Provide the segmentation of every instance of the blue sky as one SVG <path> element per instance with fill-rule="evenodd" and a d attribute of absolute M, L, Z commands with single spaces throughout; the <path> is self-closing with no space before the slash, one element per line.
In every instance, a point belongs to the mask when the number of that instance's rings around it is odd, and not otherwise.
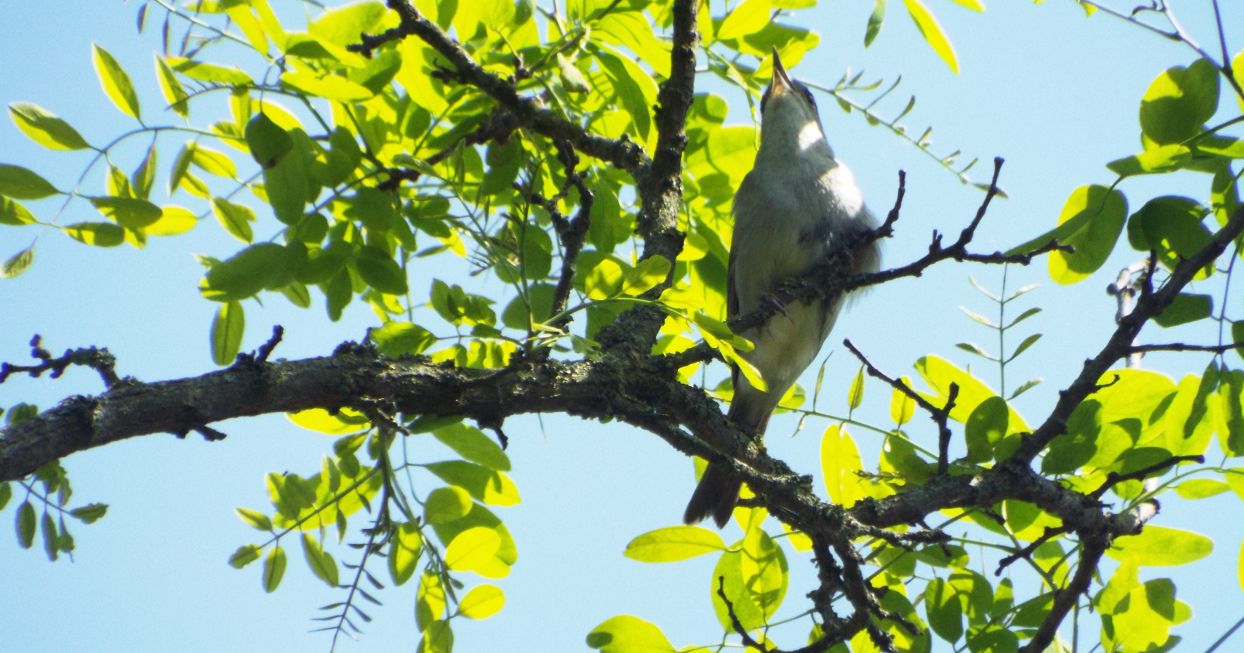
<path fill-rule="evenodd" d="M 75 527 L 76 561 L 52 563 L 0 534 L 0 590 L 6 646 L 15 651 L 283 650 L 327 650 L 327 638 L 309 633 L 316 608 L 341 596 L 310 576 L 295 547 L 284 583 L 273 596 L 262 593 L 256 568 L 234 571 L 224 560 L 254 533 L 233 515 L 233 506 L 267 507 L 264 472 L 315 470 L 332 441 L 271 416 L 216 425 L 230 436 L 217 444 L 163 435 L 141 438 L 75 456 L 65 461 L 79 498 L 112 504 L 102 523 Z M 904 121 L 916 133 L 932 124 L 937 153 L 960 149 L 969 157 L 1006 157 L 1002 181 L 1010 198 L 995 203 L 977 237 L 977 250 L 1005 249 L 1052 226 L 1067 195 L 1078 185 L 1114 181 L 1103 164 L 1138 149 L 1137 105 L 1148 83 L 1166 66 L 1192 62 L 1191 52 L 1104 16 L 1089 18 L 1069 0 L 1049 0 L 1042 5 L 994 0 L 982 16 L 943 0 L 929 0 L 958 49 L 963 72 L 953 76 L 923 43 L 897 2 L 873 48 L 861 48 L 870 1 L 821 3 L 793 20 L 821 32 L 822 46 L 792 72 L 800 78 L 832 85 L 847 67 L 890 80 L 900 73 L 905 81 L 883 112 L 897 112 L 912 93 L 918 106 Z M 519 562 L 502 585 L 507 607 L 487 622 L 455 624 L 458 651 L 583 649 L 586 632 L 610 616 L 629 612 L 659 624 L 676 646 L 716 643 L 719 629 L 708 602 L 710 557 L 672 565 L 645 565 L 622 558 L 631 537 L 678 521 L 693 480 L 690 462 L 654 437 L 629 427 L 551 416 L 506 422 L 522 505 L 500 511 L 519 545 Z M 0 226 L 0 256 L 6 257 L 38 238 L 35 266 L 18 280 L 0 282 L 0 361 L 25 361 L 29 336 L 38 332 L 53 351 L 87 345 L 107 346 L 118 356 L 120 372 L 153 382 L 212 370 L 207 333 L 215 305 L 201 299 L 195 287 L 203 271 L 190 254 L 228 255 L 237 243 L 211 222 L 183 238 L 155 240 L 144 250 L 87 248 L 56 233 Z M 136 3 L 80 2 L 71 9 L 32 0 L 10 0 L 0 32 L 0 102 L 32 101 L 65 118 L 94 143 L 131 126 L 101 93 L 90 62 L 90 42 L 102 44 L 128 69 L 150 109 L 157 104 L 151 53 L 160 47 L 155 30 L 135 35 Z M 974 362 L 953 343 L 993 337 L 959 312 L 960 304 L 982 313 L 991 307 L 968 285 L 968 275 L 996 289 L 1001 269 L 945 265 L 923 276 L 870 291 L 840 320 L 823 353 L 832 354 L 820 406 L 833 414 L 845 413 L 845 388 L 857 368 L 839 342 L 848 336 L 884 370 L 909 375 L 914 359 L 932 352 L 962 364 Z M 908 194 L 897 237 L 884 249 L 888 263 L 900 263 L 924 253 L 932 228 L 955 233 L 971 218 L 981 198 L 908 145 L 821 99 L 823 121 L 837 153 L 853 170 L 875 211 L 889 209 L 899 168 L 908 170 Z M 1046 336 L 1008 372 L 1016 381 L 1039 375 L 1046 381 L 1017 402 L 1032 422 L 1112 330 L 1113 300 L 1102 291 L 1117 270 L 1139 256 L 1122 252 L 1088 281 L 1067 289 L 1047 280 L 1043 264 L 1010 272 L 1010 285 L 1041 284 L 1026 303 L 1046 310 L 1027 324 Z M 1182 506 L 1167 501 L 1159 523 L 1203 532 L 1215 538 L 1215 555 L 1184 569 L 1145 569 L 1143 579 L 1172 575 L 1194 610 L 1194 627 L 1177 630 L 1199 651 L 1244 613 L 1235 568 L 1244 522 L 1203 516 L 1239 507 L 1229 498 Z M 277 356 L 295 358 L 325 354 L 341 341 L 360 338 L 373 317 L 356 304 L 339 323 L 275 300 L 248 310 L 247 349 L 260 345 L 275 322 L 287 328 Z M 392 650 L 414 647 L 413 586 L 383 592 L 364 639 L 338 650 Z M 87 160 L 84 154 L 49 154 L 4 121 L 0 126 L 0 161 L 30 166 L 62 186 L 71 185 Z M 58 381 L 14 379 L 0 387 L 0 406 L 28 400 L 46 408 L 70 394 L 99 392 L 98 378 L 77 369 Z M 793 438 L 795 420 L 775 418 L 768 440 L 771 451 L 813 474 L 824 421 L 813 420 Z M 1205 178 L 1164 177 L 1126 186 L 1133 209 L 1159 193 L 1204 197 Z M 795 556 L 785 615 L 793 614 L 813 581 L 811 561 Z M 1176 376 L 1203 368 L 1209 357 L 1153 357 L 1144 364 Z M 888 389 L 870 384 L 862 419 L 888 424 Z M 1211 22 L 1202 8 L 1180 3 L 1186 28 L 1212 43 Z M 878 443 L 867 432 L 854 433 L 867 462 L 875 460 Z M 89 219 L 90 208 L 78 202 L 67 210 L 62 223 Z M 932 443 L 934 429 L 918 416 L 910 431 Z M 1225 2 L 1229 25 L 1244 25 L 1242 7 Z M 778 631 L 779 642 L 798 643 L 806 629 Z M 974 176 L 985 181 L 989 165 L 981 163 Z M 43 216 L 60 204 L 34 204 Z M 163 151 L 165 168 L 176 150 Z"/>

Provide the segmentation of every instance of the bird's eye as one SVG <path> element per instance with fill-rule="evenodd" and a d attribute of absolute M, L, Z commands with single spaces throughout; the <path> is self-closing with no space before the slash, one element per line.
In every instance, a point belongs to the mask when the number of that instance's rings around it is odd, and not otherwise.
<path fill-rule="evenodd" d="M 796 83 L 796 87 L 804 98 L 805 98 L 815 111 L 817 108 L 817 104 L 809 88 L 800 83 Z"/>
<path fill-rule="evenodd" d="M 766 87 L 766 88 L 762 95 L 760 106 L 761 112 L 763 113 L 771 94 L 771 87 Z"/>

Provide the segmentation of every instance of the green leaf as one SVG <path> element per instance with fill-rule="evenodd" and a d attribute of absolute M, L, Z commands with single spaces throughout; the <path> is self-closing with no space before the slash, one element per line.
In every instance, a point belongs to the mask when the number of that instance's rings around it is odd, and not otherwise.
<path fill-rule="evenodd" d="M 864 392 L 865 369 L 862 365 L 858 370 L 849 388 L 848 395 L 848 403 L 849 409 L 853 411 L 859 407 L 862 403 Z"/>
<path fill-rule="evenodd" d="M 304 531 L 301 538 L 305 560 L 315 576 L 331 587 L 336 587 L 339 580 L 339 569 L 336 562 L 330 554 L 324 551 L 319 541 Z"/>
<path fill-rule="evenodd" d="M 245 299 L 266 288 L 274 288 L 284 285 L 290 280 L 291 273 L 287 249 L 274 243 L 259 243 L 248 247 L 226 260 L 213 265 L 206 275 L 204 293 L 208 298 L 217 301 L 229 301 Z"/>
<path fill-rule="evenodd" d="M 231 301 L 226 303 L 222 303 L 215 316 L 210 330 L 212 358 L 215 363 L 221 366 L 230 365 L 236 358 L 239 352 L 245 327 L 244 309 L 238 301 Z"/>
<path fill-rule="evenodd" d="M 995 445 L 1008 433 L 1010 410 L 1005 400 L 1000 397 L 994 396 L 986 399 L 977 406 L 968 417 L 965 426 L 965 437 L 969 462 L 980 463 L 992 460 Z"/>
<path fill-rule="evenodd" d="M 128 75 L 111 54 L 97 44 L 92 44 L 94 65 L 104 91 L 114 105 L 124 113 L 140 121 L 140 109 L 138 99 L 133 86 Z"/>
<path fill-rule="evenodd" d="M 957 56 L 950 41 L 933 14 L 920 0 L 904 0 L 905 7 L 926 41 L 955 74 L 959 74 L 959 68 Z"/>
<path fill-rule="evenodd" d="M 15 516 L 15 523 L 18 543 L 23 548 L 28 549 L 32 547 L 37 521 L 35 510 L 32 504 L 28 501 L 23 501 L 17 510 Z"/>
<path fill-rule="evenodd" d="M 1107 552 L 1108 557 L 1118 560 L 1135 559 L 1140 566 L 1175 566 L 1187 564 L 1206 557 L 1212 552 L 1213 542 L 1209 537 L 1188 531 L 1147 524 L 1139 535 L 1118 538 Z"/>
<path fill-rule="evenodd" d="M 404 522 L 394 529 L 390 544 L 388 563 L 390 575 L 395 585 L 401 586 L 412 577 L 415 571 L 423 549 L 423 541 L 419 526 L 416 522 Z"/>
<path fill-rule="evenodd" d="M 586 640 L 589 647 L 607 653 L 675 653 L 675 649 L 657 626 L 638 617 L 627 615 L 619 615 L 611 618 L 601 623 L 588 634 Z"/>
<path fill-rule="evenodd" d="M 247 544 L 238 548 L 229 558 L 228 564 L 239 570 L 259 558 L 261 549 L 257 545 L 251 544 Z"/>
<path fill-rule="evenodd" d="M 46 555 L 50 561 L 55 561 L 58 557 L 57 553 L 59 549 L 58 544 L 59 539 L 56 524 L 50 513 L 44 512 L 41 519 L 41 537 Z"/>
<path fill-rule="evenodd" d="M 83 137 L 71 126 L 62 119 L 32 103 L 22 102 L 14 102 L 9 105 L 10 116 L 20 130 L 37 143 L 52 150 L 72 150 L 85 149 L 90 147 Z"/>
<path fill-rule="evenodd" d="M 1218 72 L 1214 64 L 1204 59 L 1199 59 L 1188 67 L 1178 66 L 1169 68 L 1153 81 L 1143 96 L 1139 115 L 1142 132 L 1149 140 L 1160 145 L 1180 143 L 1198 134 L 1206 121 L 1213 116 L 1217 108 L 1219 93 Z"/>
<path fill-rule="evenodd" d="M 516 486 L 508 476 L 500 472 L 467 461 L 443 461 L 428 464 L 427 469 L 442 480 L 464 489 L 474 498 L 487 504 L 497 506 L 505 506 L 514 505 L 520 502 L 520 497 Z"/>
<path fill-rule="evenodd" d="M 895 422 L 896 426 L 900 426 L 910 420 L 914 414 L 915 401 L 904 393 L 896 389 L 892 393 L 890 405 L 890 411 L 891 417 Z M 911 388 L 911 382 L 909 377 L 904 376 L 900 379 L 907 387 Z"/>
<path fill-rule="evenodd" d="M 444 562 L 451 569 L 457 571 L 478 571 L 485 568 L 493 562 L 502 542 L 501 538 L 496 529 L 485 527 L 474 527 L 461 532 L 451 540 L 444 552 Z"/>
<path fill-rule="evenodd" d="M 369 331 L 369 337 L 385 355 L 394 358 L 406 355 L 419 354 L 436 342 L 436 337 L 426 329 L 417 325 L 407 322 L 395 322 L 390 322 L 379 328 L 374 328 Z"/>
<path fill-rule="evenodd" d="M 0 196 L 0 224 L 15 226 L 34 223 L 38 220 L 20 203 L 7 197 Z"/>
<path fill-rule="evenodd" d="M 1108 169 L 1121 176 L 1164 173 L 1180 169 L 1192 158 L 1192 152 L 1187 146 L 1175 144 L 1168 144 L 1149 149 L 1141 153 L 1112 161 L 1106 165 Z"/>
<path fill-rule="evenodd" d="M 276 590 L 282 580 L 287 564 L 287 558 L 284 549 L 280 546 L 276 545 L 270 551 L 264 562 L 262 574 L 262 585 L 265 592 L 270 593 Z"/>
<path fill-rule="evenodd" d="M 717 39 L 726 40 L 742 37 L 760 30 L 770 19 L 770 14 L 772 7 L 770 0 L 743 0 L 725 17 L 717 31 Z"/>
<path fill-rule="evenodd" d="M 1172 327 L 1212 317 L 1213 300 L 1210 295 L 1201 294 L 1181 293 L 1160 313 L 1154 317 L 1154 322 L 1163 327 Z"/>
<path fill-rule="evenodd" d="M 1174 584 L 1168 579 L 1156 579 L 1135 587 L 1120 601 L 1103 629 L 1104 633 L 1113 633 L 1110 649 L 1129 651 L 1144 651 L 1157 650 L 1170 639 L 1170 629 L 1175 621 L 1176 605 Z"/>
<path fill-rule="evenodd" d="M 335 101 L 346 103 L 369 99 L 374 95 L 372 90 L 347 78 L 327 73 L 317 73 L 310 71 L 295 71 L 283 73 L 280 77 L 281 83 L 299 92 Z"/>
<path fill-rule="evenodd" d="M 253 231 L 250 225 L 256 219 L 253 211 L 248 207 L 230 202 L 222 198 L 212 198 L 212 211 L 227 232 L 242 241 L 248 243 L 253 240 Z"/>
<path fill-rule="evenodd" d="M 1058 227 L 1044 235 L 1012 250 L 1012 252 L 1022 252 L 1056 239 L 1059 243 L 1073 247 L 1075 252 L 1056 251 L 1050 254 L 1049 264 L 1050 277 L 1062 285 L 1079 282 L 1101 267 L 1113 250 L 1127 215 L 1127 201 L 1121 192 L 1096 185 L 1079 187 L 1071 193 L 1061 212 Z"/>
<path fill-rule="evenodd" d="M 38 199 L 52 195 L 59 192 L 54 186 L 36 173 L 23 167 L 6 164 L 0 164 L 0 195 L 6 196 L 17 199 Z"/>
<path fill-rule="evenodd" d="M 182 57 L 168 57 L 167 60 L 170 66 L 179 73 L 196 80 L 233 86 L 249 85 L 254 83 L 249 75 L 236 67 L 228 67 Z"/>
<path fill-rule="evenodd" d="M 84 222 L 68 225 L 61 229 L 72 238 L 86 244 L 101 247 L 110 247 L 117 246 L 124 242 L 125 233 L 123 228 L 113 223 L 95 222 Z"/>
<path fill-rule="evenodd" d="M 0 265 L 0 278 L 7 279 L 15 278 L 28 270 L 33 263 L 34 255 L 34 244 L 31 245 L 11 256 Z"/>
<path fill-rule="evenodd" d="M 340 199 L 338 205 L 341 210 L 341 214 L 348 219 L 362 224 L 371 231 L 388 231 L 399 218 L 395 207 L 394 194 L 371 188 L 361 188 L 353 196 Z"/>
<path fill-rule="evenodd" d="M 2 511 L 7 505 L 12 496 L 12 489 L 9 482 L 0 483 L 0 511 Z"/>
<path fill-rule="evenodd" d="M 436 489 L 429 493 L 424 503 L 424 518 L 427 523 L 434 524 L 451 522 L 466 516 L 470 511 L 474 504 L 468 492 L 462 488 L 455 486 L 450 486 Z"/>
<path fill-rule="evenodd" d="M 157 152 L 154 142 L 149 148 L 144 158 L 131 177 L 131 186 L 137 198 L 148 200 L 155 181 L 157 161 Z"/>
<path fill-rule="evenodd" d="M 499 587 L 487 583 L 473 588 L 464 596 L 460 599 L 458 607 L 460 614 L 475 620 L 487 619 L 501 610 L 505 603 L 505 595 Z"/>
<path fill-rule="evenodd" d="M 879 33 L 884 21 L 886 5 L 886 0 L 874 0 L 874 8 L 869 17 L 864 38 L 864 43 L 865 47 L 869 47 Z"/>
<path fill-rule="evenodd" d="M 230 179 L 237 179 L 237 168 L 231 159 L 223 153 L 206 147 L 200 144 L 196 144 L 191 153 L 191 163 L 209 174 Z"/>
<path fill-rule="evenodd" d="M 163 210 L 158 206 L 146 200 L 124 197 L 92 197 L 88 199 L 99 212 L 123 227 L 134 230 L 141 230 L 157 222 L 163 214 Z"/>
<path fill-rule="evenodd" d="M 829 497 L 835 503 L 849 508 L 856 502 L 868 495 L 866 483 L 859 473 L 863 471 L 862 460 L 857 446 L 846 429 L 837 424 L 831 424 L 826 430 L 821 441 L 820 454 L 822 470 Z"/>
<path fill-rule="evenodd" d="M 498 471 L 509 471 L 511 467 L 510 460 L 501 447 L 480 430 L 461 423 L 455 424 L 434 430 L 433 435 L 439 441 L 445 444 L 467 460 Z"/>
<path fill-rule="evenodd" d="M 1192 256 L 1208 245 L 1213 236 L 1202 220 L 1209 214 L 1209 210 L 1190 198 L 1174 196 L 1164 196 L 1150 200 L 1130 217 L 1127 226 L 1129 244 L 1139 251 L 1156 251 L 1160 262 L 1168 269 L 1173 269 L 1183 260 Z M 1208 277 L 1213 272 L 1213 262 L 1209 262 L 1194 278 L 1201 279 Z"/>
<path fill-rule="evenodd" d="M 370 246 L 361 248 L 358 258 L 354 262 L 360 277 L 370 286 L 378 291 L 393 295 L 404 295 L 408 289 L 405 273 L 395 260 L 382 250 Z"/>
<path fill-rule="evenodd" d="M 187 94 L 171 68 L 165 58 L 157 54 L 155 58 L 159 85 L 166 101 L 173 110 L 184 118 L 188 117 Z"/>
<path fill-rule="evenodd" d="M 302 157 L 296 152 L 280 157 L 275 165 L 263 170 L 264 186 L 268 200 L 277 218 L 285 224 L 297 224 L 303 217 L 303 211 L 307 201 L 309 181 L 307 167 Z"/>
<path fill-rule="evenodd" d="M 273 528 L 273 524 L 267 515 L 254 510 L 239 507 L 234 509 L 239 517 L 246 523 L 257 530 L 266 531 L 271 531 Z"/>
<path fill-rule="evenodd" d="M 1225 482 L 1209 479 L 1190 479 L 1176 485 L 1174 488 L 1181 498 L 1195 500 L 1209 498 L 1230 491 L 1230 486 Z"/>
<path fill-rule="evenodd" d="M 245 137 L 247 145 L 253 158 L 265 169 L 275 166 L 293 147 L 293 141 L 289 134 L 261 111 L 253 116 L 248 122 L 245 129 Z"/>
<path fill-rule="evenodd" d="M 633 538 L 627 545 L 623 555 L 634 560 L 652 563 L 681 561 L 725 549 L 725 544 L 716 532 L 696 526 L 676 526 L 658 529 Z"/>
<path fill-rule="evenodd" d="M 950 643 L 957 642 L 963 634 L 963 611 L 958 592 L 942 578 L 935 578 L 927 584 L 923 594 L 927 619 L 934 632 L 941 638 Z"/>

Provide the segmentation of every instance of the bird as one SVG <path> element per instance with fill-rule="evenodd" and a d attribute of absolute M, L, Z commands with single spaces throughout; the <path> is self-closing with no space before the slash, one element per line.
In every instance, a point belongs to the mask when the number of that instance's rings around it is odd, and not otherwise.
<path fill-rule="evenodd" d="M 727 277 L 727 318 L 737 317 L 776 303 L 774 294 L 784 280 L 806 274 L 849 241 L 852 248 L 842 260 L 851 273 L 875 272 L 880 267 L 880 252 L 876 240 L 856 236 L 876 228 L 876 220 L 864 204 L 862 193 L 849 169 L 836 158 L 824 132 L 814 98 L 808 88 L 788 75 L 775 48 L 772 54 L 773 78 L 761 98 L 760 144 L 751 171 L 743 178 L 733 201 L 734 222 Z M 768 390 L 753 387 L 735 366 L 732 372 L 734 396 L 726 416 L 737 425 L 761 438 L 781 397 L 818 354 L 843 305 L 843 293 L 821 299 L 781 306 L 765 324 L 739 333 L 753 343 L 754 349 L 741 355 L 758 370 Z M 685 510 L 684 523 L 692 524 L 711 517 L 720 529 L 728 523 L 738 499 L 742 479 L 725 463 L 710 461 Z"/>

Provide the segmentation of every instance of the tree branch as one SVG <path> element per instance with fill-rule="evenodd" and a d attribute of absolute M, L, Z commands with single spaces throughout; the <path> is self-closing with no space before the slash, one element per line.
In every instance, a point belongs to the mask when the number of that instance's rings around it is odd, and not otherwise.
<path fill-rule="evenodd" d="M 475 62 L 467 51 L 434 23 L 426 18 L 408 0 L 388 0 L 387 6 L 398 14 L 400 21 L 399 25 L 378 36 L 362 35 L 362 44 L 348 46 L 351 50 L 368 55 L 383 44 L 413 35 L 428 44 L 454 66 L 456 78 L 478 88 L 512 113 L 521 125 L 550 138 L 568 141 L 578 150 L 588 155 L 611 163 L 637 177 L 644 171 L 651 162 L 640 146 L 628 139 L 610 139 L 593 134 L 543 106 L 532 97 L 520 95 L 514 83 L 486 70 Z"/>
<path fill-rule="evenodd" d="M 1092 358 L 1086 361 L 1080 374 L 1060 395 L 1055 407 L 1043 423 L 1030 435 L 1024 438 L 1014 456 L 1015 460 L 1028 464 L 1048 446 L 1051 441 L 1066 431 L 1066 422 L 1075 408 L 1098 388 L 1097 382 L 1115 362 L 1127 356 L 1132 349 L 1135 338 L 1145 324 L 1169 305 L 1200 269 L 1216 259 L 1244 230 L 1244 207 L 1240 207 L 1221 229 L 1215 233 L 1207 245 L 1177 265 L 1159 290 L 1143 290 L 1131 313 L 1118 320 L 1118 326 L 1104 347 Z"/>

